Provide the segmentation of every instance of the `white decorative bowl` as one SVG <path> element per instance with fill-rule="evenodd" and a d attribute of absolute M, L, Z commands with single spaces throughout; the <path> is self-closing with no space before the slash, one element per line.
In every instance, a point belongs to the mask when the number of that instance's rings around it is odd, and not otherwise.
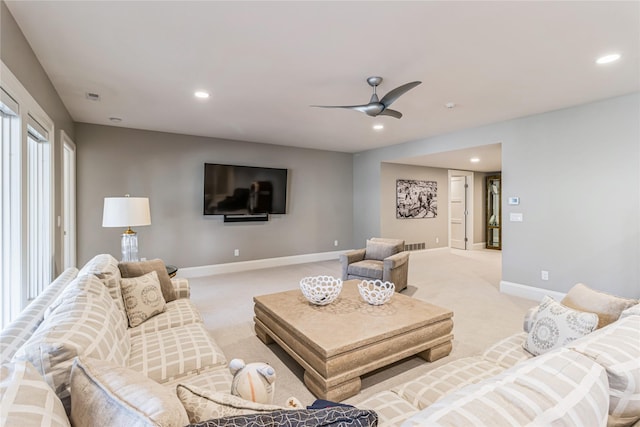
<path fill-rule="evenodd" d="M 334 301 L 339 295 L 342 289 L 343 284 L 341 279 L 335 278 L 331 276 L 316 276 L 314 277 L 305 277 L 300 282 L 300 288 L 304 296 L 312 303 L 318 305 L 325 305 Z"/>
<path fill-rule="evenodd" d="M 372 305 L 381 305 L 389 301 L 395 292 L 395 287 L 394 283 L 386 281 L 384 282 L 380 280 L 364 280 L 357 285 L 361 296 L 368 303 Z"/>

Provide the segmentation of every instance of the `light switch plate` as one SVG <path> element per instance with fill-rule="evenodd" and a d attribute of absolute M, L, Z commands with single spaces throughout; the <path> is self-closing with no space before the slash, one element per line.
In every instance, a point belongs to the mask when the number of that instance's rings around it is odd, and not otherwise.
<path fill-rule="evenodd" d="M 509 197 L 508 200 L 508 204 L 511 205 L 519 205 L 520 201 L 519 197 Z"/>
<path fill-rule="evenodd" d="M 510 213 L 510 221 L 513 222 L 523 222 L 523 214 L 521 213 Z"/>

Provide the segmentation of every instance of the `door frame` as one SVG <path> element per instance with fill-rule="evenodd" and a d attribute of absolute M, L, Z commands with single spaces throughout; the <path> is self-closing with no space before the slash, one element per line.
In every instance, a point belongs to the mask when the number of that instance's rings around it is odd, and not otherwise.
<path fill-rule="evenodd" d="M 65 132 L 61 129 L 62 155 L 62 219 L 61 223 L 62 229 L 62 263 L 64 269 L 71 267 L 76 266 L 77 248 L 76 232 L 77 228 L 76 219 L 76 145 Z M 69 160 L 67 157 L 68 152 L 70 156 Z"/>
<path fill-rule="evenodd" d="M 451 248 L 451 208 L 450 204 L 451 198 L 451 178 L 463 176 L 466 177 L 467 188 L 465 202 L 465 208 L 466 212 L 465 219 L 465 226 L 466 250 L 472 250 L 474 245 L 473 239 L 474 233 L 473 225 L 474 223 L 474 211 L 473 207 L 474 195 L 474 172 L 457 170 L 448 170 L 448 225 L 448 247 Z"/>

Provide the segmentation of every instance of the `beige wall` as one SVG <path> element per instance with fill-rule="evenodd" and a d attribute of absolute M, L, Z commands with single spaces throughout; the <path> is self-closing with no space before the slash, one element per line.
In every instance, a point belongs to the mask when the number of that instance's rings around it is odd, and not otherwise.
<path fill-rule="evenodd" d="M 382 237 L 397 238 L 404 239 L 406 243 L 426 243 L 426 248 L 444 247 L 448 246 L 448 173 L 446 169 L 424 167 L 390 163 L 382 163 L 380 167 L 380 184 L 381 198 L 380 211 L 381 221 L 380 228 Z M 396 219 L 396 179 L 408 179 L 436 181 L 437 185 L 438 216 L 434 218 L 410 219 Z M 436 244 L 436 238 L 440 240 Z"/>
<path fill-rule="evenodd" d="M 61 131 L 64 130 L 70 138 L 74 139 L 74 124 L 70 115 L 38 60 L 4 2 L 0 0 L 0 59 L 18 79 L 40 106 L 54 122 L 55 130 L 53 143 L 54 155 L 54 214 L 56 219 L 62 215 L 62 152 Z M 61 273 L 63 265 L 63 248 L 62 229 L 56 225 L 54 235 L 54 254 L 55 274 Z"/>
<path fill-rule="evenodd" d="M 78 241 L 78 263 L 82 264 L 95 254 L 105 252 L 120 258 L 120 228 L 102 228 L 103 197 L 128 194 L 135 196 L 150 197 L 151 226 L 135 228 L 139 235 L 140 257 L 161 258 L 180 267 L 203 266 L 231 262 L 343 250 L 352 247 L 353 211 L 352 154 L 208 138 L 79 123 L 76 127 L 76 139 L 78 158 Z M 273 215 L 269 222 L 239 223 L 223 223 L 222 216 L 203 216 L 203 174 L 205 162 L 281 168 L 289 169 L 288 214 Z M 233 256 L 234 249 L 240 249 L 240 257 Z M 339 240 L 339 245 L 334 247 L 334 240 Z"/>

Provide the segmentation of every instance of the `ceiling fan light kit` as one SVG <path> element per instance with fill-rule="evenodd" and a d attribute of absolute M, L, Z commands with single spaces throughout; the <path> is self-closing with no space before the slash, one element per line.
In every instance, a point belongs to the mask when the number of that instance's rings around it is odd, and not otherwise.
<path fill-rule="evenodd" d="M 384 79 L 378 76 L 371 76 L 366 79 L 367 83 L 373 88 L 373 93 L 368 104 L 345 106 L 336 106 L 312 105 L 312 107 L 329 108 L 337 108 L 350 109 L 362 112 L 372 117 L 383 115 L 389 116 L 399 119 L 403 116 L 399 111 L 387 108 L 401 96 L 421 83 L 420 81 L 416 81 L 404 84 L 390 91 L 380 100 L 377 94 L 377 88 Z"/>

